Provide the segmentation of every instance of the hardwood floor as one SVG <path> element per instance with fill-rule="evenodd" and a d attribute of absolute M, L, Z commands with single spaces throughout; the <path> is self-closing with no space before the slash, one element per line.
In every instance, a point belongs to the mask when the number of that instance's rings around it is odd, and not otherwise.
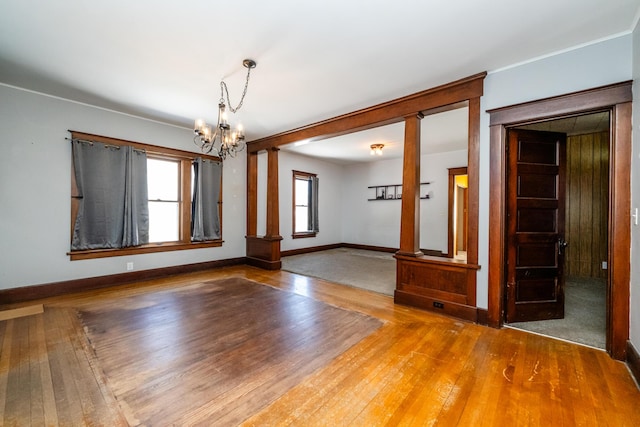
<path fill-rule="evenodd" d="M 282 271 L 267 271 L 244 266 L 236 266 L 32 302 L 21 306 L 44 304 L 44 312 L 0 321 L 0 424 L 5 426 L 44 425 L 94 425 L 117 426 L 137 423 L 138 404 L 127 399 L 101 364 L 100 352 L 107 350 L 110 344 L 89 342 L 75 311 L 88 312 L 100 306 L 126 307 L 125 300 L 141 302 L 136 296 L 151 297 L 160 292 L 185 289 L 204 282 L 233 277 L 245 278 L 338 307 L 380 319 L 383 324 L 357 343 L 274 393 L 262 397 L 265 403 L 260 409 L 247 411 L 241 424 L 249 426 L 281 425 L 439 425 L 446 426 L 495 425 L 640 426 L 640 393 L 624 364 L 613 360 L 604 352 L 511 329 L 497 330 L 394 304 L 393 298 Z M 203 412 L 221 410 L 215 405 L 201 403 L 207 389 L 190 389 L 191 383 L 184 382 L 169 399 L 174 404 L 198 404 L 202 413 L 181 425 L 191 425 L 208 418 Z M 139 361 L 135 347 L 127 349 L 116 346 L 117 337 L 113 337 L 113 347 L 132 384 L 144 384 L 148 369 L 130 369 Z M 144 403 L 149 413 L 166 411 L 166 403 L 149 400 Z M 248 352 L 246 356 L 267 366 L 268 354 Z M 181 322 L 207 327 L 200 317 L 192 313 Z M 144 327 L 153 343 L 155 321 Z M 283 370 L 262 375 L 283 375 Z M 166 424 L 156 419 L 152 425 Z"/>

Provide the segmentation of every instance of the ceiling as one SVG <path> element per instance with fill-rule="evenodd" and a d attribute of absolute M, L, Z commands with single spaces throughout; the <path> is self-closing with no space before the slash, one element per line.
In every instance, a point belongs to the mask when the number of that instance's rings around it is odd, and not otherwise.
<path fill-rule="evenodd" d="M 233 120 L 243 122 L 248 140 L 264 137 L 421 91 L 484 71 L 492 71 L 535 58 L 630 32 L 639 18 L 640 0 L 589 0 L 538 0 L 534 2 L 453 0 L 370 0 L 366 2 L 351 0 L 229 0 L 113 0 L 102 2 L 79 0 L 1 0 L 0 5 L 0 82 L 26 89 L 189 128 L 196 117 L 214 122 L 222 78 L 228 85 L 232 104 L 238 103 L 245 76 L 242 60 L 249 57 L 256 61 L 244 106 Z M 391 135 L 371 133 L 354 143 L 368 148 L 374 139 L 388 140 L 387 154 L 400 142 L 396 131 L 380 128 Z M 436 144 L 456 136 L 446 134 Z"/>
<path fill-rule="evenodd" d="M 404 122 L 388 125 L 322 140 L 301 141 L 279 148 L 304 155 L 321 158 L 327 161 L 343 165 L 354 163 L 393 159 L 403 157 L 404 133 Z M 420 121 L 421 139 L 421 154 L 430 154 L 467 149 L 468 141 L 468 108 L 465 107 L 436 114 L 426 116 Z M 371 144 L 384 144 L 382 157 L 372 156 L 370 148 Z"/>
<path fill-rule="evenodd" d="M 564 133 L 568 136 L 608 131 L 610 126 L 610 121 L 609 112 L 600 112 L 569 117 L 555 120 L 551 120 L 522 126 L 518 126 L 518 128 L 542 131 L 550 131 Z"/>

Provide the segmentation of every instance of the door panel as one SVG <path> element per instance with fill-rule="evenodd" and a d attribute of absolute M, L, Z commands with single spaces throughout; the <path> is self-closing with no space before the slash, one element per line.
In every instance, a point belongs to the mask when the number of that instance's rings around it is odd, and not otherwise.
<path fill-rule="evenodd" d="M 566 135 L 560 133 L 510 129 L 508 135 L 507 234 L 507 263 L 506 322 L 564 318 L 564 299 L 562 271 L 564 231 L 564 195 L 565 191 L 564 174 Z"/>

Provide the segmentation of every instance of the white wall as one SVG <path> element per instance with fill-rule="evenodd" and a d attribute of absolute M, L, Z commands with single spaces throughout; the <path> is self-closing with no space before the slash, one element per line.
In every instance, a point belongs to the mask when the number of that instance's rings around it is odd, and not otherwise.
<path fill-rule="evenodd" d="M 341 242 L 341 211 L 343 180 L 343 170 L 341 166 L 314 158 L 295 154 L 281 150 L 278 154 L 278 162 L 280 233 L 283 238 L 281 245 L 281 251 L 339 243 Z M 293 198 L 292 188 L 293 170 L 316 174 L 319 180 L 319 231 L 315 237 L 292 239 L 293 230 L 292 207 Z"/>
<path fill-rule="evenodd" d="M 448 169 L 467 166 L 468 150 L 460 150 L 449 152 L 421 156 L 421 182 L 431 182 L 426 188 L 432 194 L 432 198 L 420 201 L 420 248 L 425 249 L 438 250 L 446 253 L 448 249 L 448 182 L 449 176 Z"/>
<path fill-rule="evenodd" d="M 395 248 L 399 247 L 399 240 L 401 205 L 401 200 L 368 201 L 369 198 L 376 198 L 373 189 L 368 189 L 369 186 L 382 185 L 393 185 L 402 183 L 402 159 L 393 159 L 367 163 L 359 163 L 351 165 L 345 167 L 342 207 L 342 241 L 346 243 Z"/>
<path fill-rule="evenodd" d="M 345 167 L 345 175 L 343 199 L 343 242 L 395 248 L 399 248 L 401 200 L 367 201 L 375 196 L 373 189 L 368 189 L 369 186 L 402 184 L 402 159 L 391 159 L 374 162 L 358 164 Z M 421 195 L 428 191 L 433 193 L 433 198 L 420 200 L 420 248 L 444 251 L 448 250 L 448 222 L 447 218 L 448 208 L 448 168 L 467 166 L 467 150 L 455 151 L 421 156 L 421 182 L 432 182 L 427 187 L 423 185 Z"/>
<path fill-rule="evenodd" d="M 185 150 L 198 152 L 192 141 L 192 131 L 34 93 L 7 86 L 0 85 L 0 144 L 2 151 L 0 158 L 0 289 L 34 285 L 125 272 L 126 262 L 134 262 L 135 271 L 245 256 L 246 160 L 244 156 L 225 162 L 223 173 L 223 247 L 76 261 L 71 262 L 68 255 L 70 240 L 70 180 L 71 152 L 70 143 L 64 139 L 70 135 L 66 130 L 73 130 Z"/>
<path fill-rule="evenodd" d="M 484 95 L 481 100 L 481 112 L 486 110 L 583 90 L 614 83 L 631 80 L 632 76 L 631 55 L 631 34 L 616 38 L 544 58 L 517 66 L 488 73 L 484 83 Z M 478 307 L 487 308 L 488 294 L 487 266 L 488 261 L 489 157 L 489 114 L 481 113 L 480 158 L 479 243 L 479 262 L 481 269 L 478 274 L 477 301 Z"/>
<path fill-rule="evenodd" d="M 632 106 L 633 110 L 632 123 L 633 121 L 632 140 L 632 172 L 631 176 L 632 198 L 631 204 L 632 210 L 636 209 L 640 209 L 640 23 L 638 23 L 633 33 L 633 94 L 634 101 Z M 632 221 L 631 232 L 632 243 L 631 252 L 631 264 L 630 335 L 630 339 L 636 350 L 640 351 L 640 238 L 640 225 L 636 225 Z"/>

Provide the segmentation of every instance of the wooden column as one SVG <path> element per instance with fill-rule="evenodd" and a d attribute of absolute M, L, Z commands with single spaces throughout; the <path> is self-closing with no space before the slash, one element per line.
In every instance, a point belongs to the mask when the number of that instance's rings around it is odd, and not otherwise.
<path fill-rule="evenodd" d="M 279 194 L 278 171 L 278 148 L 273 147 L 267 150 L 268 155 L 267 178 L 267 201 L 266 224 L 266 231 L 265 238 L 283 240 L 279 232 Z"/>
<path fill-rule="evenodd" d="M 246 236 L 255 236 L 257 233 L 257 197 L 258 175 L 258 165 L 257 160 L 258 156 L 257 152 L 247 153 L 247 201 Z"/>
<path fill-rule="evenodd" d="M 420 113 L 405 117 L 404 157 L 403 158 L 403 183 L 400 240 L 400 247 L 397 253 L 399 255 L 416 257 L 423 255 L 419 247 L 420 213 L 419 215 L 420 189 L 420 120 L 424 116 Z"/>
<path fill-rule="evenodd" d="M 281 262 L 280 243 L 282 239 L 279 233 L 279 199 L 278 176 L 278 148 L 273 147 L 268 149 L 267 180 L 266 235 L 261 237 L 256 236 L 257 230 L 257 152 L 248 152 L 248 175 L 247 184 L 248 188 L 247 209 L 247 244 L 246 248 L 247 264 L 269 270 L 276 270 L 281 268 Z"/>
<path fill-rule="evenodd" d="M 478 233 L 479 191 L 479 182 L 480 176 L 479 169 L 480 147 L 480 97 L 469 98 L 468 105 L 468 161 L 467 165 L 468 175 L 468 198 L 469 204 L 468 208 L 467 231 L 467 264 L 478 264 Z M 475 294 L 473 304 L 475 306 Z"/>

